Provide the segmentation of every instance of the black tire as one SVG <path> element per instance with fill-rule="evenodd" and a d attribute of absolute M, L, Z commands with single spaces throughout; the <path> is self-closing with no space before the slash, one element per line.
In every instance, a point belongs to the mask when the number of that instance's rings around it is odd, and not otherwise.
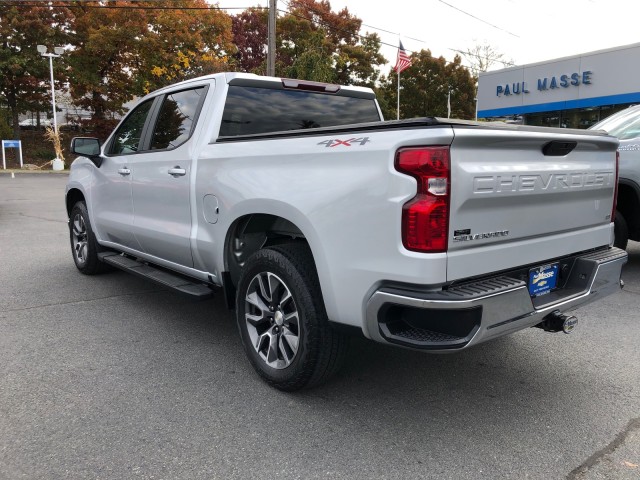
<path fill-rule="evenodd" d="M 616 211 L 614 221 L 614 246 L 621 249 L 625 250 L 627 248 L 628 240 L 628 228 L 627 223 L 625 219 L 619 211 Z"/>
<path fill-rule="evenodd" d="M 84 201 L 79 201 L 73 207 L 71 211 L 69 220 L 70 240 L 72 255 L 77 268 L 82 273 L 88 275 L 98 274 L 103 272 L 109 270 L 108 266 L 99 260 L 98 253 L 102 250 L 97 242 L 95 235 L 92 229 L 86 205 Z"/>
<path fill-rule="evenodd" d="M 308 246 L 302 242 L 283 245 L 265 248 L 252 255 L 247 261 L 240 277 L 236 298 L 236 312 L 239 331 L 246 354 L 257 373 L 271 386 L 284 391 L 292 391 L 321 384 L 333 375 L 342 365 L 347 348 L 347 338 L 329 326 L 313 258 Z M 290 340 L 297 336 L 295 343 Z M 297 348 L 294 352 L 292 344 Z"/>

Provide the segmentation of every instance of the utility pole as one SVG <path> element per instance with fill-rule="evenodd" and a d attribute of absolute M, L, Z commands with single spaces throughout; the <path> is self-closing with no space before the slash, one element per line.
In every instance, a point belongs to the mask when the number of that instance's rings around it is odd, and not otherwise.
<path fill-rule="evenodd" d="M 269 0 L 268 29 L 268 40 L 267 63 L 267 76 L 275 76 L 276 39 L 276 0 Z"/>

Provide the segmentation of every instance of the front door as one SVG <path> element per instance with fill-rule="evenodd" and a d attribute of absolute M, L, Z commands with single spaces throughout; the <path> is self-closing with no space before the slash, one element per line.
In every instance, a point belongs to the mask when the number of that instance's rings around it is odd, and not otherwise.
<path fill-rule="evenodd" d="M 150 99 L 137 106 L 120 125 L 110 141 L 105 148 L 103 161 L 100 168 L 96 169 L 95 185 L 91 189 L 91 199 L 92 217 L 97 235 L 101 240 L 110 242 L 130 248 L 139 249 L 132 230 L 133 224 L 133 208 L 131 183 L 132 177 L 132 166 L 138 156 L 145 124 L 148 120 L 153 101 Z"/>

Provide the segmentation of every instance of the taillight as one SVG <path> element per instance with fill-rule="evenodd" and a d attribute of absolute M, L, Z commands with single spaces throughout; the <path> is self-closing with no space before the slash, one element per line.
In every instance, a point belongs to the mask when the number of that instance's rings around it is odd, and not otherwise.
<path fill-rule="evenodd" d="M 616 162 L 615 175 L 614 194 L 612 211 L 611 216 L 611 221 L 613 222 L 615 221 L 615 217 L 617 206 L 618 185 L 619 177 L 619 152 L 617 149 L 616 154 Z"/>
<path fill-rule="evenodd" d="M 402 238 L 405 248 L 413 251 L 435 253 L 446 252 L 448 244 L 448 232 L 450 193 L 450 155 L 448 146 L 432 146 L 404 148 L 397 151 L 395 162 L 396 169 L 417 179 L 417 195 L 403 206 L 402 225 Z"/>

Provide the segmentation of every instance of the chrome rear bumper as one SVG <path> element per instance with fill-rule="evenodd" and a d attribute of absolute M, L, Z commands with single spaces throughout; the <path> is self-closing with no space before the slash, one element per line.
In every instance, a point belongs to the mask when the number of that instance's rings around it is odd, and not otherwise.
<path fill-rule="evenodd" d="M 566 312 L 620 290 L 620 277 L 622 266 L 628 261 L 626 252 L 615 247 L 596 252 L 558 260 L 566 271 L 560 288 L 540 297 L 532 298 L 529 294 L 526 281 L 510 273 L 500 276 L 476 280 L 435 292 L 423 292 L 402 287 L 384 287 L 373 293 L 366 306 L 366 326 L 369 337 L 376 341 L 437 352 L 463 349 L 540 323 L 545 316 L 554 311 Z"/>

